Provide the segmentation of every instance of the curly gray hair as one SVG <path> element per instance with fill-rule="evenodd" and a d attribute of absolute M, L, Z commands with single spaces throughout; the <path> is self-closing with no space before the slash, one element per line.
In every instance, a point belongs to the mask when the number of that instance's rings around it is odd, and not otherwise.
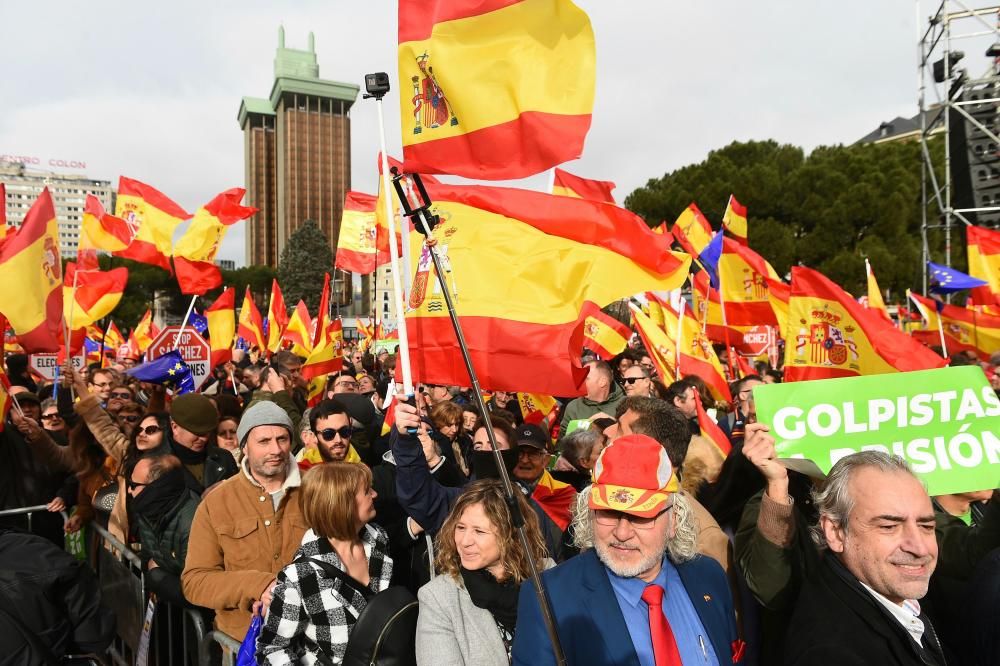
<path fill-rule="evenodd" d="M 673 493 L 673 503 L 675 535 L 667 541 L 667 555 L 674 564 L 692 560 L 698 554 L 697 543 L 699 528 L 698 523 L 684 492 Z M 569 527 L 573 545 L 583 551 L 594 547 L 593 512 L 589 507 L 589 501 L 591 486 L 587 486 L 577 494 L 575 505 L 571 508 L 571 522 Z"/>

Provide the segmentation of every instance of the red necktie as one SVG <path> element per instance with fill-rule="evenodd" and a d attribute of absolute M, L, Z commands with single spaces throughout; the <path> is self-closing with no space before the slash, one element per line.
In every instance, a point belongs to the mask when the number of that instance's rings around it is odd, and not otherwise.
<path fill-rule="evenodd" d="M 654 659 L 656 666 L 683 666 L 675 638 L 662 608 L 662 603 L 664 591 L 659 585 L 650 584 L 644 590 L 641 596 L 648 606 L 650 631 L 652 640 Z"/>

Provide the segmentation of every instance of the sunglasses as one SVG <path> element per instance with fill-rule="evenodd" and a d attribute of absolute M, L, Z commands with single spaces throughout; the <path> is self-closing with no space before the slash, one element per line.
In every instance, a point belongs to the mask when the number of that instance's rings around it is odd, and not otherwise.
<path fill-rule="evenodd" d="M 332 428 L 326 428 L 314 433 L 325 441 L 333 441 L 338 434 L 342 440 L 349 440 L 354 430 L 349 426 L 344 426 L 336 429 Z"/>
<path fill-rule="evenodd" d="M 640 517 L 613 510 L 601 509 L 594 510 L 594 516 L 597 523 L 606 527 L 617 527 L 620 521 L 624 519 L 635 529 L 640 530 L 647 530 L 652 529 L 657 518 L 671 509 L 674 504 L 671 503 L 653 517 Z"/>
<path fill-rule="evenodd" d="M 131 399 L 131 393 L 127 392 L 116 392 L 114 391 L 110 393 L 110 398 L 125 399 Z"/>
<path fill-rule="evenodd" d="M 61 420 L 62 417 L 57 413 L 53 413 L 49 414 L 45 414 L 41 416 L 42 421 L 55 420 Z"/>
<path fill-rule="evenodd" d="M 641 380 L 648 379 L 645 377 L 630 377 L 626 378 L 623 378 L 623 384 L 631 386 L 636 382 Z"/>
<path fill-rule="evenodd" d="M 154 435 L 162 431 L 162 428 L 156 424 L 138 428 L 138 433 L 141 433 L 150 436 Z"/>
<path fill-rule="evenodd" d="M 151 485 L 151 482 L 149 483 L 136 482 L 131 479 L 127 479 L 126 482 L 127 489 L 133 490 L 139 487 L 145 487 Z"/>
<path fill-rule="evenodd" d="M 137 423 L 140 419 L 140 415 L 119 415 L 120 419 L 128 423 Z M 149 427 L 155 427 L 154 425 Z"/>

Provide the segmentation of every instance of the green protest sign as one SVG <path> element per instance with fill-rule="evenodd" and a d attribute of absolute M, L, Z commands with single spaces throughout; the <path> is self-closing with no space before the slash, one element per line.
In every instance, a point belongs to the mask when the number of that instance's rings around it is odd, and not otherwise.
<path fill-rule="evenodd" d="M 903 457 L 926 483 L 931 496 L 1000 487 L 1000 401 L 979 366 L 966 366 L 923 371 L 756 386 L 753 391 L 758 421 L 767 424 L 776 441 L 776 451 L 789 468 L 808 473 L 827 472 L 842 457 L 861 450 L 883 450 Z"/>

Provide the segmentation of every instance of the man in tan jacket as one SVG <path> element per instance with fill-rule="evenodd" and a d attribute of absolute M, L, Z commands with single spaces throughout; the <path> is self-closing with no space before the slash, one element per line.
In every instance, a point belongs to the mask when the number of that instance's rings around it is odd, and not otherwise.
<path fill-rule="evenodd" d="M 274 402 L 262 401 L 251 406 L 242 417 L 236 433 L 243 452 L 240 473 L 223 481 L 203 498 L 194 517 L 182 579 L 183 594 L 191 603 L 216 610 L 216 627 L 239 641 L 244 637 L 251 618 L 251 610 L 256 601 L 269 605 L 277 573 L 292 560 L 307 528 L 302 516 L 299 494 L 300 474 L 290 453 L 293 425 L 287 413 Z"/>

